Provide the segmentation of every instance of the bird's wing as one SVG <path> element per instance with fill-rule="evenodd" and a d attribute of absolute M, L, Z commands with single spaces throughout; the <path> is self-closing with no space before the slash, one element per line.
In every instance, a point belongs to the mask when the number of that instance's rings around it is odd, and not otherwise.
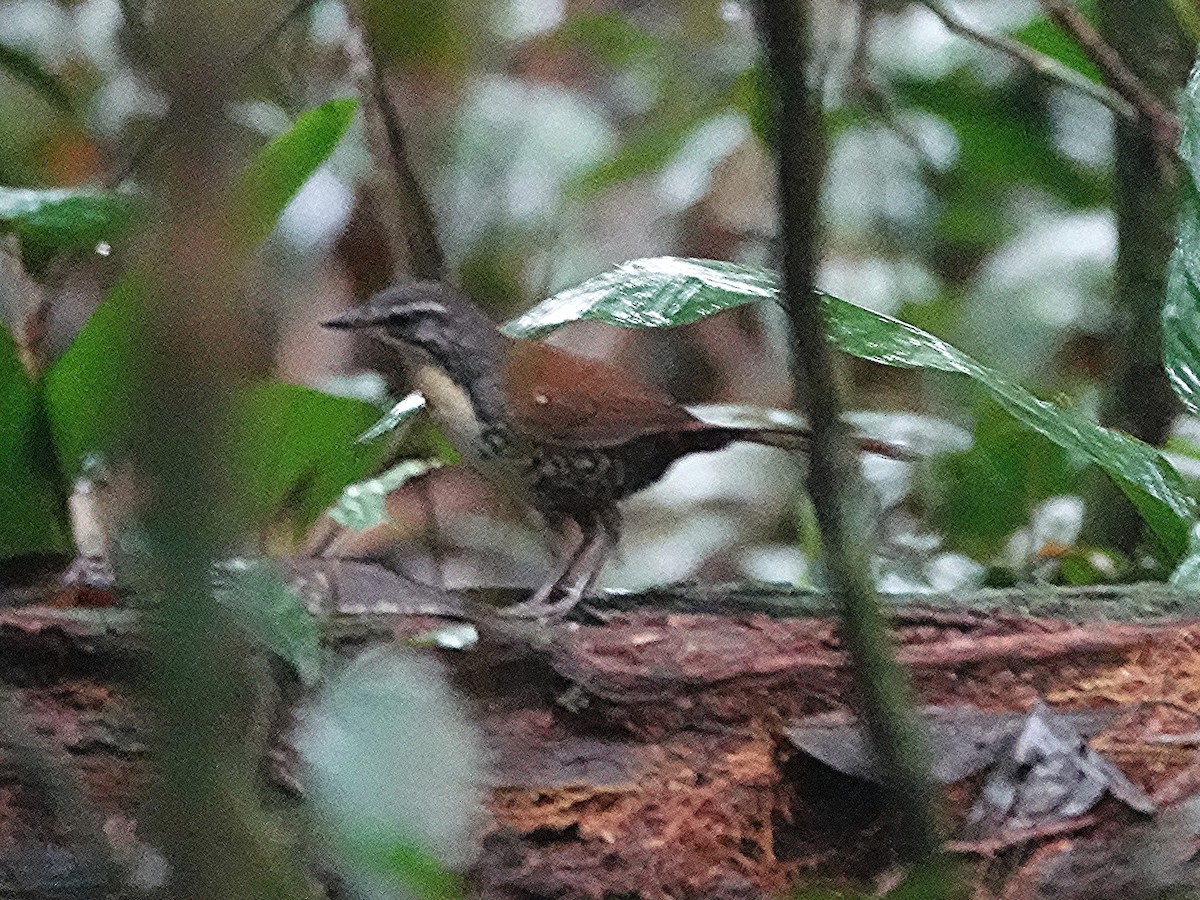
<path fill-rule="evenodd" d="M 622 369 L 600 361 L 586 359 L 540 342 L 514 341 L 504 372 L 504 386 L 513 419 L 522 430 L 540 439 L 568 445 L 610 447 L 653 433 L 688 431 L 706 427 L 664 390 L 637 378 Z"/>

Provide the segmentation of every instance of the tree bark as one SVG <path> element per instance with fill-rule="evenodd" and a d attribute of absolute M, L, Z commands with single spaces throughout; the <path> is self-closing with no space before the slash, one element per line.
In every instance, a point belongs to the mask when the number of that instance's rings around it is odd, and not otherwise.
<path fill-rule="evenodd" d="M 1115 119 L 1114 202 L 1118 236 L 1118 252 L 1114 276 L 1113 314 L 1114 368 L 1103 390 L 1101 421 L 1157 446 L 1166 439 L 1177 406 L 1162 365 L 1160 314 L 1166 288 L 1166 267 L 1174 245 L 1177 210 L 1177 181 L 1174 170 L 1155 141 L 1152 124 L 1144 119 L 1136 122 Z M 1195 50 L 1179 26 L 1169 0 L 1099 0 L 1099 31 L 1143 84 L 1167 107 L 1174 109 L 1177 92 L 1185 85 Z M 1090 498 L 1086 537 L 1089 542 L 1130 551 L 1137 546 L 1144 529 L 1133 507 L 1109 480 L 1096 478 Z"/>

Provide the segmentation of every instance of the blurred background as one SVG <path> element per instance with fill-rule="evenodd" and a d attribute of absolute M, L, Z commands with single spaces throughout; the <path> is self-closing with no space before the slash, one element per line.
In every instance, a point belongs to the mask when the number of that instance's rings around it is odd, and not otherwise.
<path fill-rule="evenodd" d="M 765 87 L 750 8 L 736 0 L 702 3 L 583 0 L 370 0 L 360 7 L 322 0 L 293 6 L 262 4 L 261 35 L 246 35 L 238 101 L 229 109 L 247 153 L 286 129 L 299 113 L 331 98 L 363 94 L 363 30 L 407 141 L 408 160 L 425 194 L 454 280 L 499 320 L 626 259 L 671 254 L 773 265 L 776 230 Z M 922 3 L 847 3 L 817 3 L 817 63 L 829 133 L 823 286 L 828 292 L 921 326 L 1055 402 L 1092 411 L 1110 366 L 1114 248 L 1112 115 L 1105 106 L 949 29 Z M 1124 563 L 1092 553 L 1064 575 L 1061 550 L 1077 545 L 1084 509 L 1078 496 L 1080 463 L 982 401 L 967 385 L 915 372 L 846 363 L 849 398 L 873 433 L 940 452 L 919 465 L 868 459 L 865 469 L 879 496 L 879 576 L 886 591 L 932 590 L 1026 579 L 1106 580 Z M 19 187 L 130 186 L 154 148 L 165 99 L 139 64 L 130 0 L 3 0 L 0 4 L 0 184 Z M 372 397 L 381 388 L 361 371 L 376 367 L 399 396 L 387 359 L 317 325 L 386 283 L 395 263 L 387 236 L 388 211 L 361 112 L 350 135 L 292 203 L 257 261 L 251 301 L 279 378 L 333 392 Z M 810 564 L 817 542 L 797 460 L 767 448 L 738 447 L 684 460 L 664 483 L 628 503 L 626 540 L 602 582 L 632 589 L 682 579 L 819 583 Z M 399 490 L 389 500 L 390 523 L 366 531 L 337 533 L 327 520 L 282 548 L 384 560 L 415 576 L 451 584 L 534 583 L 550 563 L 539 529 L 468 472 L 449 466 Z M 779 311 L 746 307 L 690 326 L 647 334 L 579 324 L 555 334 L 554 342 L 640 371 L 686 401 L 788 406 L 791 398 Z M 35 328 L 47 358 L 65 350 L 123 264 L 107 247 L 47 260 L 32 284 L 9 244 L 3 258 L 3 314 L 16 334 Z M 950 13 L 981 31 L 1014 38 L 1093 78 L 1096 74 L 1072 41 L 1043 18 L 1035 1 L 947 3 Z M 1173 447 L 1187 454 L 1195 425 L 1183 421 Z"/>

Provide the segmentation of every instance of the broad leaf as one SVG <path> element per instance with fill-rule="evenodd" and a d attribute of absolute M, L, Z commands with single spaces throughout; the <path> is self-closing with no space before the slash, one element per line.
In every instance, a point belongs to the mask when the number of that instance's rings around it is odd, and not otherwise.
<path fill-rule="evenodd" d="M 132 275 L 121 280 L 111 291 L 72 343 L 45 375 L 46 402 L 63 465 L 73 474 L 86 453 L 93 450 L 114 451 L 116 443 L 128 430 L 124 417 L 129 409 L 130 374 L 141 349 L 131 345 L 128 324 L 144 301 L 144 287 L 138 276 Z M 330 154 L 344 133 L 357 105 L 353 100 L 333 100 L 299 117 L 293 128 L 269 144 L 237 181 L 234 202 L 243 231 L 244 252 L 251 253 L 269 233 L 278 215 Z M 345 482 L 341 483 L 327 496 L 330 503 Z M 346 480 L 351 481 L 366 473 L 359 472 Z"/>
<path fill-rule="evenodd" d="M 24 254 L 35 262 L 46 259 L 58 250 L 93 250 L 99 243 L 116 241 L 128 230 L 132 217 L 133 201 L 130 197 L 112 192 L 92 189 L 33 189 L 0 187 L 0 229 L 14 232 L 20 237 Z"/>
<path fill-rule="evenodd" d="M 328 395 L 305 387 L 279 382 L 264 382 L 243 392 L 239 402 L 236 455 L 240 475 L 239 492 L 247 518 L 254 523 L 264 523 L 285 512 L 299 528 L 311 523 L 338 497 L 344 486 L 365 477 L 380 461 L 388 446 L 357 444 L 355 439 L 376 419 L 377 409 L 362 401 Z"/>
<path fill-rule="evenodd" d="M 28 554 L 69 552 L 71 544 L 63 506 L 63 485 L 57 484 L 53 461 L 45 457 L 49 444 L 37 389 L 20 363 L 16 346 L 7 330 L 0 324 L 0 559 Z"/>
<path fill-rule="evenodd" d="M 466 712 L 430 658 L 387 648 L 364 653 L 329 681 L 303 718 L 304 725 L 294 741 L 307 766 L 312 807 L 331 832 L 332 842 L 348 863 L 345 873 L 368 888 L 390 883 L 428 900 L 453 897 L 460 893 L 454 878 L 445 872 L 470 862 L 480 801 L 479 786 L 484 783 L 482 743 Z"/>
<path fill-rule="evenodd" d="M 319 677 L 323 654 L 318 627 L 314 618 L 301 599 L 285 582 L 277 564 L 267 560 L 234 559 L 221 564 L 217 570 L 215 593 L 217 601 L 232 613 L 235 620 L 251 638 L 290 664 L 305 685 L 312 686 Z"/>
<path fill-rule="evenodd" d="M 1181 207 L 1176 246 L 1169 264 L 1167 293 L 1162 312 L 1162 321 L 1164 364 L 1173 389 L 1190 411 L 1200 413 L 1200 64 L 1194 69 L 1184 93 L 1181 109 L 1182 132 L 1179 150 L 1185 173 L 1181 190 Z"/>
<path fill-rule="evenodd" d="M 443 465 L 442 460 L 430 459 L 412 459 L 403 461 L 379 476 L 362 482 L 351 484 L 344 488 L 337 503 L 330 511 L 330 517 L 343 526 L 359 531 L 389 522 L 386 510 L 386 501 L 388 494 L 415 478 Z"/>
<path fill-rule="evenodd" d="M 941 340 L 910 325 L 831 296 L 823 296 L 830 337 L 843 351 L 867 360 L 891 366 L 952 372 L 970 378 L 1013 416 L 1068 451 L 1100 466 L 1132 501 L 1171 556 L 1177 560 L 1186 553 L 1193 502 L 1176 470 L 1154 448 L 1094 423 L 1081 413 L 1042 401 Z M 723 262 L 670 258 L 636 260 L 559 294 L 504 327 L 510 336 L 541 336 L 568 322 L 586 319 L 627 326 L 659 327 L 683 324 L 744 303 L 778 297 L 778 278 L 769 271 Z"/>
<path fill-rule="evenodd" d="M 144 283 L 137 276 L 126 276 L 114 286 L 69 347 L 44 374 L 42 383 L 45 403 L 60 461 L 69 476 L 77 474 L 87 453 L 100 450 L 113 459 L 122 455 L 118 441 L 129 432 L 129 414 L 134 407 L 133 364 L 139 351 L 131 338 L 130 319 L 138 310 L 140 297 L 144 292 Z"/>
<path fill-rule="evenodd" d="M 235 216 L 240 235 L 251 246 L 256 246 L 268 236 L 286 207 L 321 164 L 327 160 L 346 132 L 357 109 L 357 100 L 336 98 L 301 115 L 290 129 L 267 145 L 237 181 L 233 193 Z"/>

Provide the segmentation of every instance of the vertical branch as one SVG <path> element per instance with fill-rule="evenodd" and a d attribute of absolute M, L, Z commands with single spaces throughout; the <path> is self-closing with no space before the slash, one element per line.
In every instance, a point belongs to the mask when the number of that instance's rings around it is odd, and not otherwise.
<path fill-rule="evenodd" d="M 447 274 L 444 253 L 439 241 L 433 213 L 412 167 L 403 125 L 388 92 L 384 74 L 375 57 L 364 17 L 356 3 L 347 9 L 354 19 L 348 50 L 352 71 L 358 81 L 366 112 L 367 138 L 372 157 L 382 169 L 375 173 L 376 199 L 392 244 L 394 275 L 405 274 L 424 279 L 444 279 Z"/>
<path fill-rule="evenodd" d="M 1103 390 L 1101 420 L 1153 445 L 1163 443 L 1177 407 L 1162 365 L 1160 313 L 1166 290 L 1166 268 L 1174 244 L 1177 209 L 1177 187 L 1173 169 L 1162 166 L 1161 130 L 1142 122 L 1115 121 L 1114 207 L 1119 235 L 1113 303 L 1114 312 L 1115 366 Z M 1098 7 L 1100 35 L 1129 70 L 1143 92 L 1151 92 L 1161 109 L 1174 102 L 1174 94 L 1186 83 L 1192 55 L 1191 44 L 1180 30 L 1168 0 L 1146 0 L 1132 5 L 1124 0 L 1101 0 Z M 1088 541 L 1133 551 L 1144 529 L 1132 506 L 1106 478 L 1089 497 Z"/>
<path fill-rule="evenodd" d="M 835 589 L 843 598 L 841 631 L 856 671 L 860 704 L 887 787 L 900 818 L 897 846 L 908 863 L 931 861 L 942 844 L 924 738 L 912 715 L 911 689 L 894 659 L 886 622 L 876 598 L 866 536 L 871 533 L 868 497 L 858 467 L 858 452 L 841 418 L 834 359 L 826 335 L 821 301 L 815 286 L 820 250 L 819 205 L 824 157 L 824 140 L 819 108 L 807 79 L 809 22 L 808 0 L 761 0 L 761 25 L 777 96 L 775 115 L 779 161 L 778 181 L 782 229 L 784 297 L 791 322 L 793 367 L 798 402 L 805 398 L 813 437 L 808 486 L 821 529 L 826 564 Z"/>
<path fill-rule="evenodd" d="M 143 239 L 136 308 L 127 325 L 141 350 L 127 437 L 149 498 L 143 518 L 148 553 L 147 585 L 157 598 L 150 687 L 156 718 L 157 803 L 156 842 L 171 866 L 169 896 L 193 900 L 289 900 L 309 896 L 308 886 L 266 823 L 256 799 L 256 762 L 246 737 L 255 704 L 248 658 L 210 592 L 213 560 L 229 551 L 237 536 L 231 511 L 237 507 L 226 436 L 230 433 L 234 390 L 267 362 L 240 300 L 247 257 L 224 191 L 236 162 L 228 149 L 236 145 L 225 110 L 236 70 L 235 36 L 250 32 L 256 7 L 231 0 L 163 0 L 146 32 L 147 55 L 171 104 L 150 184 L 155 205 Z"/>

